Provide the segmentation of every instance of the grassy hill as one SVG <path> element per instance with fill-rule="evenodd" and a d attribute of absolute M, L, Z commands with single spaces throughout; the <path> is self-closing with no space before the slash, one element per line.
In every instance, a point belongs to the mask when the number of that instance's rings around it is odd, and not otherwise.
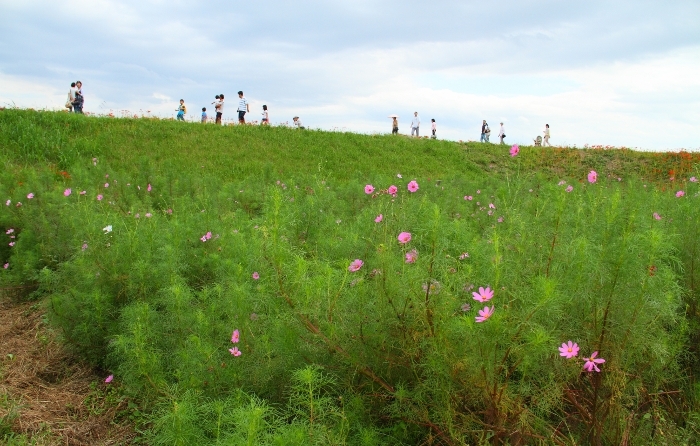
<path fill-rule="evenodd" d="M 67 345 L 115 380 L 108 384 L 137 401 L 143 440 L 152 444 L 678 444 L 698 441 L 697 357 L 700 239 L 698 154 L 522 147 L 516 157 L 505 146 L 267 127 L 204 125 L 146 119 L 90 118 L 59 113 L 0 110 L 0 229 L 5 240 L 0 246 L 0 286 L 25 286 L 46 303 L 53 324 L 61 329 Z"/>

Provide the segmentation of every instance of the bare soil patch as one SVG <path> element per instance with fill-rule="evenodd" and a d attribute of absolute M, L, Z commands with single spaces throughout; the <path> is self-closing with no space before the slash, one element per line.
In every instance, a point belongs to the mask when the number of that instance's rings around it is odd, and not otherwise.
<path fill-rule="evenodd" d="M 118 397 L 103 383 L 104 377 L 97 376 L 93 370 L 65 351 L 57 340 L 57 335 L 45 322 L 46 312 L 41 302 L 18 302 L 0 295 L 0 444 L 5 436 L 16 439 L 15 444 L 86 446 L 131 444 L 136 436 L 132 427 L 126 421 L 116 421 L 124 413 L 127 403 L 126 399 Z"/>

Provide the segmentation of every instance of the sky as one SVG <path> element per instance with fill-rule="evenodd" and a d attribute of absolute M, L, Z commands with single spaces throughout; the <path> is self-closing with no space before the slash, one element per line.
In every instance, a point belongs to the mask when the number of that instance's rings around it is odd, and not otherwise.
<path fill-rule="evenodd" d="M 306 127 L 365 133 L 391 132 L 390 114 L 399 114 L 400 133 L 409 133 L 413 111 L 419 112 L 422 136 L 429 133 L 431 119 L 436 119 L 438 138 L 454 140 L 479 140 L 482 119 L 490 124 L 493 143 L 503 121 L 507 143 L 530 144 L 550 124 L 552 144 L 565 146 L 608 145 L 658 151 L 700 151 L 700 1 L 591 0 L 584 2 L 552 0 L 451 1 L 377 0 L 243 1 L 235 0 L 0 0 L 3 31 L 0 41 L 0 106 L 62 110 L 71 81 L 82 80 L 86 112 L 173 117 L 180 98 L 185 99 L 190 120 L 197 120 L 203 106 L 211 112 L 215 94 L 226 94 L 225 118 L 234 119 L 238 90 L 243 90 L 250 104 L 249 120 L 259 120 L 263 104 L 268 105 L 272 124 L 285 123 L 298 114 Z"/>

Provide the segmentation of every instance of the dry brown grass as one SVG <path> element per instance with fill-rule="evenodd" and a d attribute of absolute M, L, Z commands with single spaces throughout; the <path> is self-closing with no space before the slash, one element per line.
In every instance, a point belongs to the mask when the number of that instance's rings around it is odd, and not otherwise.
<path fill-rule="evenodd" d="M 56 334 L 43 321 L 45 310 L 40 302 L 19 302 L 0 295 L 0 405 L 0 422 L 12 412 L 12 431 L 32 439 L 32 445 L 68 445 L 73 446 L 130 444 L 135 436 L 132 426 L 114 421 L 117 414 L 125 409 L 126 400 L 113 399 L 109 402 L 105 400 L 103 377 L 97 375 L 87 366 L 68 354 L 56 340 Z"/>

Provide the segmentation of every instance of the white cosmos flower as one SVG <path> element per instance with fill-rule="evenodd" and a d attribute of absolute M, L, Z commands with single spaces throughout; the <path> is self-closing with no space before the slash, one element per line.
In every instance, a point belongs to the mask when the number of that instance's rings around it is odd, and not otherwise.
<path fill-rule="evenodd" d="M 105 233 L 113 232 L 112 231 L 112 225 L 109 225 L 104 228 L 103 227 L 103 231 L 105 231 Z"/>

